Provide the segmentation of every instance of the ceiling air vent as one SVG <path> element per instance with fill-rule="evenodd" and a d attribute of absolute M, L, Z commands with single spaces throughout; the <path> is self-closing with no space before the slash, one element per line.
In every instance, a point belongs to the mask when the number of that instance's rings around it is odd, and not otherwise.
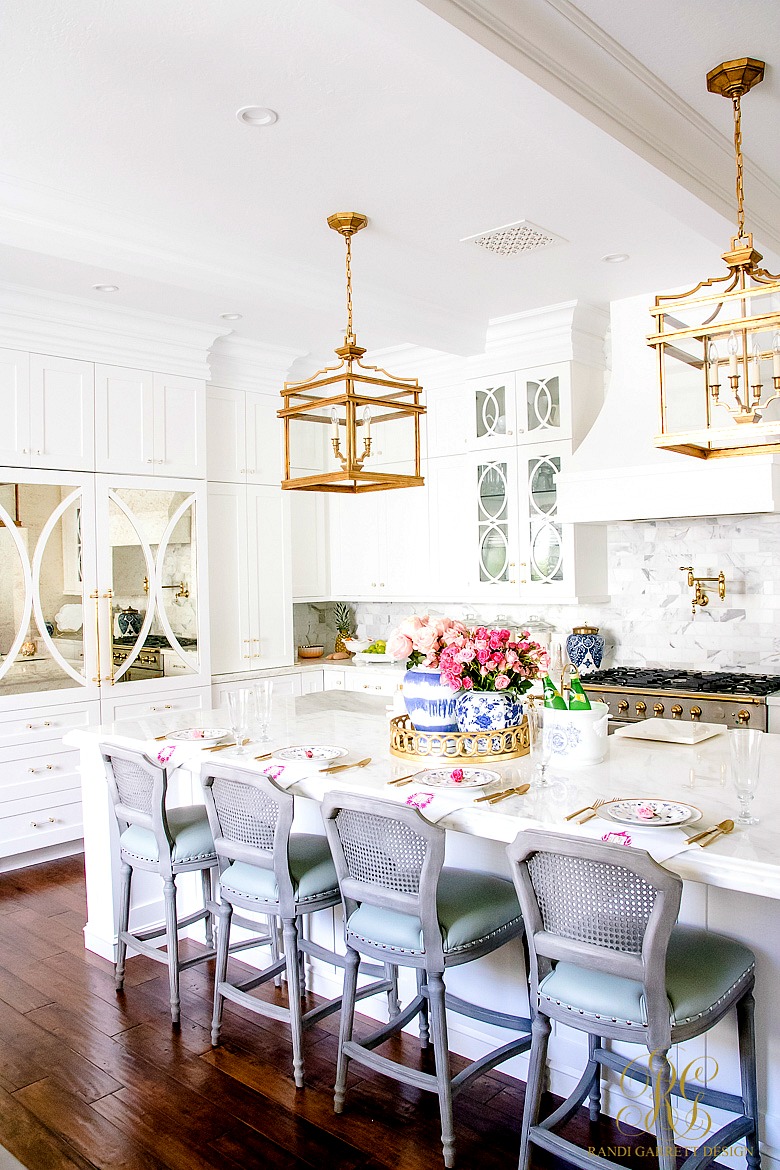
<path fill-rule="evenodd" d="M 566 242 L 562 237 L 527 220 L 526 219 L 462 239 L 461 242 L 471 242 L 498 255 L 506 256 L 537 251 L 555 244 Z"/>

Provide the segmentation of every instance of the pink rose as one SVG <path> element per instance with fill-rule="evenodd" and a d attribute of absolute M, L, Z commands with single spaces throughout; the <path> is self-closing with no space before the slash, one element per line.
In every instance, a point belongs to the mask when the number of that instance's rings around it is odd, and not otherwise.
<path fill-rule="evenodd" d="M 507 629 L 503 629 L 499 632 L 502 642 L 508 642 L 510 638 L 510 631 Z"/>
<path fill-rule="evenodd" d="M 483 665 L 487 662 L 489 658 L 489 654 L 487 649 L 476 649 L 476 658 L 479 664 Z"/>
<path fill-rule="evenodd" d="M 405 619 L 399 624 L 398 631 L 410 638 L 413 638 L 417 631 L 423 626 L 424 623 L 417 614 Z"/>
<path fill-rule="evenodd" d="M 464 773 L 462 768 L 454 768 L 451 773 L 451 778 L 454 783 L 461 783 L 464 778 Z"/>
<path fill-rule="evenodd" d="M 496 676 L 495 683 L 495 687 L 496 691 L 505 689 L 509 686 L 510 682 L 509 678 L 504 674 L 500 674 Z"/>
<path fill-rule="evenodd" d="M 501 642 L 500 631 L 492 630 L 489 637 L 489 645 L 492 650 L 496 650 L 500 648 Z"/>
<path fill-rule="evenodd" d="M 407 659 L 412 652 L 413 646 L 411 639 L 400 631 L 400 629 L 394 632 L 387 641 L 386 648 L 387 653 L 393 660 Z"/>
<path fill-rule="evenodd" d="M 471 679 L 467 677 L 461 679 L 461 688 L 464 690 L 469 690 L 473 688 L 473 683 Z"/>
<path fill-rule="evenodd" d="M 462 663 L 468 663 L 473 661 L 476 655 L 476 653 L 473 646 L 469 645 L 460 650 L 459 651 L 456 656 L 457 660 Z"/>
<path fill-rule="evenodd" d="M 478 627 L 474 632 L 475 638 L 484 639 L 488 638 L 489 634 L 488 630 L 484 627 Z"/>

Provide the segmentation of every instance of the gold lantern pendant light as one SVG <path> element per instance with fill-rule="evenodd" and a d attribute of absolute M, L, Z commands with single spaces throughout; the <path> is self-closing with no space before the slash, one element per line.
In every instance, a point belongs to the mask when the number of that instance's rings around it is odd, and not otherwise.
<path fill-rule="evenodd" d="M 285 474 L 281 485 L 283 489 L 355 493 L 422 486 L 420 454 L 420 418 L 426 411 L 419 398 L 423 390 L 416 378 L 398 378 L 361 360 L 367 350 L 357 344 L 353 326 L 351 253 L 351 237 L 368 225 L 367 217 L 357 212 L 331 214 L 327 224 L 342 235 L 346 244 L 347 323 L 343 345 L 335 349 L 340 364 L 326 367 L 304 381 L 286 382 L 281 392 L 285 406 L 277 412 L 284 425 Z M 374 438 L 379 436 L 382 454 L 393 453 L 384 466 Z"/>
<path fill-rule="evenodd" d="M 737 232 L 723 258 L 728 268 L 727 274 L 702 281 L 693 289 L 681 295 L 658 295 L 651 312 L 656 319 L 656 330 L 647 341 L 658 352 L 661 402 L 661 433 L 655 437 L 655 446 L 702 459 L 780 451 L 780 406 L 772 406 L 780 397 L 780 278 L 759 267 L 763 256 L 754 249 L 752 234 L 745 232 L 741 114 L 741 97 L 764 78 L 765 62 L 745 58 L 720 64 L 707 75 L 707 90 L 731 99 L 733 106 L 736 171 Z"/>

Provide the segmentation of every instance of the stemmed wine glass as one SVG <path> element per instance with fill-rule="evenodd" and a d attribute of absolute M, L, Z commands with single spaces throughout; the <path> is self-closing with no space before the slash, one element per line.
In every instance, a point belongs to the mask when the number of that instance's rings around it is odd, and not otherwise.
<path fill-rule="evenodd" d="M 255 684 L 255 700 L 256 710 L 255 714 L 257 737 L 257 741 L 264 743 L 270 740 L 269 728 L 273 690 L 273 681 L 269 679 L 262 679 Z"/>
<path fill-rule="evenodd" d="M 251 729 L 256 717 L 256 709 L 255 692 L 249 688 L 241 688 L 228 692 L 227 701 L 230 723 L 236 742 L 235 755 L 242 756 L 247 753 Z"/>
<path fill-rule="evenodd" d="M 731 729 L 728 734 L 730 746 L 732 781 L 740 803 L 740 811 L 736 823 L 741 826 L 748 826 L 758 823 L 758 819 L 750 813 L 750 807 L 759 781 L 761 750 L 764 733 L 757 730 L 740 727 Z"/>
<path fill-rule="evenodd" d="M 527 713 L 532 760 L 535 761 L 539 787 L 545 787 L 550 783 L 546 772 L 552 756 L 550 739 L 544 735 L 544 708 L 532 703 L 527 709 Z"/>

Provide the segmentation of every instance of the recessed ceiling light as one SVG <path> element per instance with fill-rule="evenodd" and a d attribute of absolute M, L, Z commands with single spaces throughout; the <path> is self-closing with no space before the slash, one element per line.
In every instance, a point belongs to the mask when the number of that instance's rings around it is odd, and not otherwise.
<path fill-rule="evenodd" d="M 96 291 L 107 293 L 111 293 L 115 292 L 119 290 L 119 286 L 111 284 L 96 284 L 91 287 Z"/>
<path fill-rule="evenodd" d="M 278 113 L 271 108 L 256 106 L 246 106 L 241 108 L 236 112 L 236 116 L 239 121 L 252 126 L 266 126 L 274 124 L 278 119 Z"/>
<path fill-rule="evenodd" d="M 629 254 L 623 253 L 615 253 L 611 254 L 607 254 L 601 258 L 602 262 L 613 264 L 618 264 L 629 260 L 630 258 Z"/>
<path fill-rule="evenodd" d="M 220 318 L 227 321 L 233 321 L 242 319 L 243 315 L 240 313 L 220 313 Z"/>

